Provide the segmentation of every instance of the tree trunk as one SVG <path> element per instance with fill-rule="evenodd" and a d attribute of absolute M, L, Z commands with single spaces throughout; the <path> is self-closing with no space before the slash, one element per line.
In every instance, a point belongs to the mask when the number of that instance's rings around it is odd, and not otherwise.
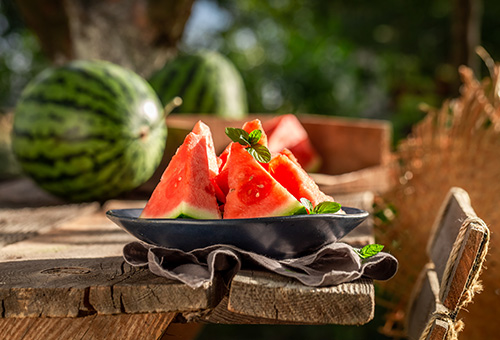
<path fill-rule="evenodd" d="M 190 15 L 194 0 L 67 0 L 47 1 L 17 0 L 18 6 L 27 26 L 38 36 L 43 51 L 54 63 L 60 64 L 73 59 L 100 59 L 107 60 L 131 69 L 146 77 L 163 65 L 165 61 L 176 53 L 178 42 L 181 38 L 186 23 Z"/>
<path fill-rule="evenodd" d="M 481 21 L 483 4 L 481 0 L 453 0 L 452 27 L 452 58 L 453 64 L 456 69 L 462 65 L 469 66 L 479 77 L 480 65 L 480 61 L 475 51 L 476 47 L 480 45 L 481 41 Z M 457 83 L 459 81 L 457 76 Z"/>

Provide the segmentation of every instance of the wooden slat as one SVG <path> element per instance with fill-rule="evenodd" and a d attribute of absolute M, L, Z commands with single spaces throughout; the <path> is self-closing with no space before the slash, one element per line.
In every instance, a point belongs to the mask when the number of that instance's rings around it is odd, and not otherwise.
<path fill-rule="evenodd" d="M 432 235 L 429 241 L 427 250 L 431 261 L 435 264 L 435 268 L 439 281 L 442 281 L 443 276 L 447 262 L 460 229 L 462 222 L 469 217 L 477 217 L 471 206 L 470 199 L 466 191 L 459 188 L 452 188 L 449 192 L 447 197 L 441 207 L 432 230 Z"/>
<path fill-rule="evenodd" d="M 338 324 L 362 324 L 372 320 L 374 312 L 374 289 L 371 280 L 361 279 L 351 283 L 328 287 L 318 288 L 305 286 L 291 279 L 264 272 L 249 272 L 240 272 L 233 280 L 229 291 L 228 310 L 234 313 L 274 320 L 321 324 L 333 323 Z"/>
<path fill-rule="evenodd" d="M 94 259 L 69 259 L 16 261 L 0 263 L 0 304 L 2 317 L 74 317 L 94 313 L 104 314 L 158 312 L 184 311 L 212 308 L 218 303 L 222 296 L 216 294 L 211 286 L 206 286 L 196 289 L 192 289 L 183 284 L 156 276 L 145 269 L 138 269 L 125 264 L 120 256 Z"/>
<path fill-rule="evenodd" d="M 478 218 L 471 205 L 469 196 L 462 188 L 451 189 L 439 214 L 433 232 L 433 236 L 430 240 L 428 250 L 430 258 L 434 262 L 440 283 L 440 298 L 444 306 L 453 311 L 458 307 L 464 293 L 472 283 L 470 276 L 474 268 L 482 265 L 481 253 L 489 236 L 489 229 Z M 471 219 L 466 224 L 467 219 Z M 449 274 L 446 278 L 445 273 Z"/>
<path fill-rule="evenodd" d="M 25 177 L 3 182 L 0 183 L 0 207 L 5 208 L 15 208 L 38 207 L 46 206 L 63 205 L 64 201 L 46 192 L 36 185 L 33 180 Z"/>
<path fill-rule="evenodd" d="M 455 310 L 460 304 L 464 296 L 465 291 L 471 288 L 473 271 L 478 267 L 482 266 L 483 258 L 480 257 L 483 249 L 486 245 L 485 243 L 489 233 L 487 227 L 479 223 L 471 222 L 468 226 L 463 239 L 462 243 L 456 243 L 455 246 L 458 250 L 456 260 L 450 258 L 446 266 L 445 272 L 451 272 L 450 277 L 444 277 L 441 283 L 440 298 L 444 306 L 451 310 Z"/>
<path fill-rule="evenodd" d="M 223 296 L 220 290 L 208 285 L 194 290 L 183 284 L 156 276 L 145 269 L 134 268 L 124 263 L 121 253 L 124 245 L 134 239 L 106 218 L 103 210 L 90 214 L 86 214 L 60 224 L 46 232 L 26 240 L 0 248 L 0 284 L 1 316 L 6 317 L 36 317 L 40 316 L 61 317 L 84 315 L 90 313 L 110 314 L 117 313 L 168 312 L 181 309 L 186 311 L 211 308 L 215 306 Z M 112 202 L 107 207 L 111 208 L 124 205 Z M 137 202 L 131 204 L 141 204 Z"/>
<path fill-rule="evenodd" d="M 5 208 L 0 209 L 0 249 L 6 245 L 18 242 L 32 237 L 57 226 L 61 223 L 72 219 L 76 216 L 84 216 L 96 212 L 101 207 L 96 203 L 90 203 L 86 204 L 77 204 L 45 207 L 33 208 L 17 208 L 13 209 Z"/>
<path fill-rule="evenodd" d="M 406 321 L 407 323 L 406 327 L 409 339 L 415 340 L 418 339 L 425 328 L 433 313 L 440 308 L 439 295 L 439 282 L 436 273 L 433 268 L 433 264 L 429 262 L 422 270 L 415 284 L 407 313 L 408 317 Z"/>
<path fill-rule="evenodd" d="M 155 340 L 160 338 L 177 313 L 150 313 L 152 314 L 116 315 L 93 315 L 85 317 L 75 318 L 14 318 L 0 319 L 0 339 L 7 340 L 104 340 L 112 339 L 131 340 Z"/>

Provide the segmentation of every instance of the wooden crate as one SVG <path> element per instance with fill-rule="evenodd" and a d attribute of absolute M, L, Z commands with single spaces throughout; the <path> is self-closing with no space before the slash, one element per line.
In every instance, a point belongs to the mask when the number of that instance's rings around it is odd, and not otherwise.
<path fill-rule="evenodd" d="M 317 174 L 311 174 L 322 190 L 329 194 L 353 192 L 370 190 L 375 191 L 384 191 L 391 185 L 387 169 L 391 158 L 391 125 L 388 121 L 333 117 L 305 114 L 297 115 L 308 134 L 311 142 L 322 158 L 322 165 Z M 172 114 L 167 117 L 167 124 L 169 131 L 164 158 L 156 173 L 141 189 L 151 191 L 157 183 L 163 171 L 174 153 L 185 137 L 191 130 L 197 121 L 201 120 L 211 128 L 213 136 L 216 152 L 220 153 L 230 141 L 224 131 L 226 127 L 241 127 L 244 122 L 256 118 L 264 122 L 275 117 L 275 115 L 251 115 L 243 120 L 229 120 L 207 115 L 180 115 Z"/>

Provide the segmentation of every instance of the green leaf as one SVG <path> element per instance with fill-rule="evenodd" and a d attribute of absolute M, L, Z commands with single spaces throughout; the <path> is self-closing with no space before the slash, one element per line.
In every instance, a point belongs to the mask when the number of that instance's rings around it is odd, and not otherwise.
<path fill-rule="evenodd" d="M 364 246 L 362 249 L 358 250 L 357 251 L 357 252 L 361 259 L 365 259 L 375 255 L 379 253 L 384 247 L 383 245 L 377 244 L 371 244 Z"/>
<path fill-rule="evenodd" d="M 313 215 L 314 214 L 321 214 L 334 213 L 338 212 L 341 208 L 340 204 L 336 202 L 325 201 L 320 203 L 312 210 Z"/>
<path fill-rule="evenodd" d="M 245 130 L 237 128 L 226 127 L 225 132 L 228 137 L 234 142 L 238 143 L 244 146 L 251 146 L 249 133 L 245 131 Z"/>
<path fill-rule="evenodd" d="M 263 163 L 267 163 L 271 160 L 271 156 L 270 152 L 267 147 L 264 146 L 259 144 L 257 144 L 247 148 L 247 150 L 258 162 Z"/>
<path fill-rule="evenodd" d="M 260 141 L 262 135 L 262 131 L 257 129 L 254 129 L 249 135 L 249 141 L 252 146 L 256 144 Z"/>
<path fill-rule="evenodd" d="M 313 205 L 312 205 L 311 201 L 304 197 L 300 199 L 301 204 L 307 209 L 308 214 L 312 213 L 314 209 Z"/>

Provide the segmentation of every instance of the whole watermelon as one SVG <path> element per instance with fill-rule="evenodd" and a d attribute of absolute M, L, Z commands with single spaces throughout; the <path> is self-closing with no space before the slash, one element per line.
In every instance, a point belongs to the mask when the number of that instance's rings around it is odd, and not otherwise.
<path fill-rule="evenodd" d="M 182 113 L 190 113 L 213 114 L 223 118 L 240 119 L 246 116 L 248 112 L 247 97 L 242 77 L 232 62 L 222 55 L 213 51 L 201 51 L 195 54 L 182 54 L 166 64 L 149 79 L 150 83 L 157 93 L 164 106 L 175 97 L 180 96 L 184 103 L 173 112 Z"/>
<path fill-rule="evenodd" d="M 12 146 L 24 172 L 33 178 L 42 188 L 55 195 L 73 201 L 105 200 L 137 187 L 150 178 L 161 160 L 165 146 L 167 132 L 161 104 L 157 96 L 148 83 L 134 72 L 105 61 L 86 61 L 81 60 L 71 62 L 63 66 L 47 69 L 31 81 L 24 90 L 15 109 Z"/>

